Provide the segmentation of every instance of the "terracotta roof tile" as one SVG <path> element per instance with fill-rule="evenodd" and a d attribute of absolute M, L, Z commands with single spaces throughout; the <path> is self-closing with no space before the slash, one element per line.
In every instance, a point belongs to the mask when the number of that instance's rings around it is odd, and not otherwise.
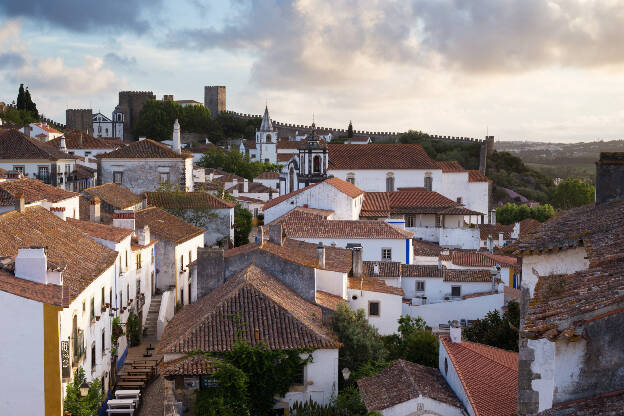
<path fill-rule="evenodd" d="M 239 195 L 240 196 L 234 197 L 237 201 L 242 202 L 252 203 L 261 204 L 263 205 L 265 201 L 264 201 L 260 199 L 243 196 Z"/>
<path fill-rule="evenodd" d="M 264 342 L 270 350 L 283 350 L 297 348 L 332 349 L 339 348 L 340 344 L 330 330 L 323 326 L 321 308 L 301 298 L 272 275 L 252 264 L 227 280 L 224 284 L 196 302 L 186 306 L 176 314 L 166 327 L 159 347 L 160 351 L 166 353 L 187 353 L 197 351 L 221 352 L 230 350 L 238 336 L 253 345 Z M 232 318 L 233 314 L 238 317 L 238 324 Z M 243 330 L 237 335 L 238 328 Z"/>
<path fill-rule="evenodd" d="M 295 154 L 285 153 L 278 153 L 277 156 L 277 162 L 287 162 L 291 160 L 292 158 L 296 156 Z"/>
<path fill-rule="evenodd" d="M 443 172 L 448 173 L 457 173 L 466 172 L 466 170 L 456 161 L 437 161 L 436 164 Z"/>
<path fill-rule="evenodd" d="M 278 180 L 280 176 L 280 172 L 273 172 L 265 171 L 267 172 L 262 172 L 261 174 L 254 178 L 254 180 Z"/>
<path fill-rule="evenodd" d="M 62 307 L 68 307 L 70 301 L 69 286 L 63 286 L 52 284 L 45 284 L 25 279 L 15 277 L 13 274 L 0 270 L 0 290 L 18 296 L 46 304 Z"/>
<path fill-rule="evenodd" d="M 277 143 L 277 149 L 298 149 L 300 144 L 300 142 L 299 141 L 289 140 L 279 140 Z"/>
<path fill-rule="evenodd" d="M 514 229 L 514 225 L 492 224 L 479 224 L 480 238 L 482 240 L 487 240 L 488 236 L 492 236 L 492 240 L 498 240 L 499 236 L 499 233 L 503 233 L 503 240 L 509 240 Z"/>
<path fill-rule="evenodd" d="M 415 256 L 432 257 L 438 257 L 442 249 L 438 244 L 415 239 L 414 238 L 412 242 L 414 254 Z"/>
<path fill-rule="evenodd" d="M 170 149 L 169 147 L 158 142 L 148 139 L 144 139 L 130 144 L 124 147 L 105 154 L 100 154 L 96 156 L 99 159 L 182 159 L 192 158 L 194 156 L 189 153 L 184 153 L 179 154 Z"/>
<path fill-rule="evenodd" d="M 213 195 L 203 192 L 147 192 L 148 206 L 154 206 L 169 210 L 194 209 L 229 209 L 235 207 L 235 203 L 229 202 L 221 199 Z"/>
<path fill-rule="evenodd" d="M 364 270 L 364 274 L 367 276 L 379 278 L 395 278 L 401 275 L 401 262 L 383 261 L 363 261 Z M 377 269 L 377 273 L 375 273 L 375 269 Z"/>
<path fill-rule="evenodd" d="M 92 196 L 97 196 L 102 202 L 106 203 L 116 209 L 128 209 L 142 202 L 144 197 L 134 193 L 125 187 L 111 182 L 82 190 L 83 192 Z"/>
<path fill-rule="evenodd" d="M 619 416 L 624 414 L 624 390 L 620 390 L 598 395 L 593 397 L 555 404 L 552 408 L 539 413 L 538 416 Z"/>
<path fill-rule="evenodd" d="M 32 123 L 34 124 L 43 130 L 49 133 L 58 134 L 62 134 L 61 132 L 53 128 L 46 123 Z"/>
<path fill-rule="evenodd" d="M 508 416 L 515 415 L 517 411 L 518 373 L 518 354 L 488 346 L 465 341 L 458 343 L 452 343 L 447 335 L 440 336 L 440 341 L 446 350 L 457 373 L 476 416 Z"/>
<path fill-rule="evenodd" d="M 444 281 L 451 282 L 457 282 L 480 283 L 488 283 L 492 281 L 492 275 L 489 271 L 485 270 L 465 269 L 444 269 Z"/>
<path fill-rule="evenodd" d="M 316 183 L 292 192 L 288 194 L 282 195 L 269 201 L 264 205 L 263 209 L 266 210 L 294 196 L 310 189 L 323 183 L 329 184 L 339 191 L 352 198 L 357 197 L 365 192 L 363 191 L 352 184 L 339 178 L 331 178 L 322 182 Z"/>
<path fill-rule="evenodd" d="M 520 222 L 520 231 L 519 229 L 520 238 L 524 237 L 524 236 L 529 234 L 538 232 L 542 224 L 542 223 L 538 221 L 531 218 L 528 218 L 521 221 Z"/>
<path fill-rule="evenodd" d="M 337 310 L 338 306 L 341 302 L 346 302 L 342 297 L 323 291 L 316 290 L 315 295 L 315 299 L 317 304 L 328 309 L 333 310 Z"/>
<path fill-rule="evenodd" d="M 279 194 L 279 190 L 264 185 L 264 184 L 257 182 L 248 182 L 248 188 L 247 192 L 244 192 L 244 183 L 239 182 L 226 190 L 230 193 L 237 189 L 239 193 L 267 193 Z"/>
<path fill-rule="evenodd" d="M 371 144 L 360 146 L 354 146 L 346 144 L 328 144 L 329 158 L 329 169 L 387 169 L 391 170 L 408 169 L 440 169 L 432 159 L 427 154 L 421 145 L 417 144 Z"/>
<path fill-rule="evenodd" d="M 83 132 L 74 130 L 69 130 L 64 133 L 65 143 L 67 149 L 117 149 L 126 145 L 118 139 L 110 139 L 96 138 Z M 48 144 L 56 148 L 61 148 L 61 137 L 58 137 L 48 142 Z"/>
<path fill-rule="evenodd" d="M 17 130 L 11 129 L 0 133 L 0 159 L 9 159 L 22 160 L 26 159 L 43 160 L 75 159 L 73 156 L 62 152 L 54 147 L 35 139 L 29 138 Z"/>
<path fill-rule="evenodd" d="M 174 360 L 162 362 L 159 368 L 161 374 L 166 377 L 171 376 L 187 376 L 210 375 L 217 371 L 219 360 L 213 357 L 206 357 L 199 353 L 197 354 L 191 355 Z"/>
<path fill-rule="evenodd" d="M 15 196 L 18 194 L 23 194 L 26 204 L 29 204 L 45 200 L 49 202 L 54 203 L 79 196 L 78 193 L 67 191 L 44 183 L 38 180 L 30 178 L 23 178 L 4 182 L 0 182 L 0 206 L 14 205 L 16 202 Z"/>
<path fill-rule="evenodd" d="M 421 189 L 414 191 L 376 192 L 366 192 L 360 214 L 361 217 L 385 217 L 396 214 L 438 213 L 446 209 L 458 206 L 457 202 L 451 200 L 436 192 Z"/>
<path fill-rule="evenodd" d="M 308 214 L 311 214 L 320 216 L 326 219 L 330 217 L 335 214 L 335 212 L 331 210 L 318 209 L 314 208 L 302 207 L 298 206 L 293 209 L 293 211 L 296 211 Z"/>
<path fill-rule="evenodd" d="M 444 268 L 440 268 L 436 265 L 419 265 L 413 264 L 409 265 L 403 264 L 401 266 L 401 272 L 402 276 L 407 277 L 444 277 Z"/>
<path fill-rule="evenodd" d="M 470 170 L 468 171 L 469 175 L 469 182 L 490 182 L 489 178 L 483 174 L 478 170 Z"/>
<path fill-rule="evenodd" d="M 136 227 L 141 228 L 147 225 L 150 227 L 150 232 L 154 234 L 160 240 L 167 240 L 179 244 L 186 241 L 203 234 L 204 230 L 186 222 L 160 208 L 154 207 L 149 207 L 136 212 Z"/>
<path fill-rule="evenodd" d="M 117 252 L 99 244 L 74 226 L 39 206 L 26 208 L 24 212 L 11 211 L 0 215 L 0 256 L 16 256 L 19 248 L 35 246 L 45 246 L 48 250 L 48 260 L 59 264 L 64 262 L 67 266 L 63 274 L 63 284 L 69 288 L 71 300 L 78 296 L 90 283 L 114 264 L 117 258 Z"/>
<path fill-rule="evenodd" d="M 348 277 L 348 288 L 351 289 L 368 291 L 396 295 L 401 297 L 405 295 L 403 289 L 398 287 L 394 287 L 386 284 L 384 280 L 368 277 L 364 277 L 360 278 Z"/>
<path fill-rule="evenodd" d="M 492 267 L 498 264 L 502 266 L 514 266 L 518 261 L 513 257 L 499 255 L 495 255 L 490 253 L 465 250 L 457 250 L 451 252 L 447 255 L 440 255 L 440 260 L 453 262 L 451 263 L 458 266 L 477 267 Z"/>
<path fill-rule="evenodd" d="M 99 223 L 98 223 L 67 218 L 68 223 L 86 233 L 87 235 L 101 239 L 114 242 L 120 242 L 131 235 L 135 231 L 129 229 L 116 227 Z"/>
<path fill-rule="evenodd" d="M 292 238 L 341 238 L 352 239 L 356 238 L 363 239 L 407 239 L 413 237 L 413 233 L 394 226 L 383 221 L 367 220 L 326 220 L 317 215 L 291 211 L 291 212 L 281 217 L 280 221 L 286 232 L 286 235 Z"/>
<path fill-rule="evenodd" d="M 367 409 L 371 411 L 380 411 L 422 396 L 440 402 L 462 409 L 463 406 L 448 385 L 437 368 L 428 367 L 400 359 L 390 366 L 382 370 L 374 376 L 361 378 L 356 381 Z"/>

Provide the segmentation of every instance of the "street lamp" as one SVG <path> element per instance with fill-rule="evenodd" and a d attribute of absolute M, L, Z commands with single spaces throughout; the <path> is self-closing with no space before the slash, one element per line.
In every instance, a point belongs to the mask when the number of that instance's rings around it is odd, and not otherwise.
<path fill-rule="evenodd" d="M 342 369 L 342 374 L 345 381 L 347 381 L 349 378 L 351 373 L 349 369 L 346 367 Z"/>
<path fill-rule="evenodd" d="M 80 388 L 80 393 L 81 397 L 85 397 L 88 395 L 89 391 L 89 385 L 86 381 L 86 379 L 81 383 Z"/>

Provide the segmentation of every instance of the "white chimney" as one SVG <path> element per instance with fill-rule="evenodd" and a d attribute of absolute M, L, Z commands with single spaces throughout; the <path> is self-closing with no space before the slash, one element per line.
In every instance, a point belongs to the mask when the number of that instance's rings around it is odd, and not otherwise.
<path fill-rule="evenodd" d="M 235 187 L 233 190 L 232 194 L 234 197 L 238 197 L 239 195 L 238 187 Z"/>
<path fill-rule="evenodd" d="M 243 191 L 244 193 L 248 193 L 248 179 L 244 179 L 243 186 Z"/>
<path fill-rule="evenodd" d="M 100 209 L 101 205 L 99 197 L 95 196 L 89 201 L 90 212 L 89 215 L 89 221 L 99 223 L 101 219 L 100 214 Z"/>
<path fill-rule="evenodd" d="M 373 266 L 373 274 L 376 276 L 380 275 L 379 274 L 379 264 L 377 263 L 376 262 Z"/>
<path fill-rule="evenodd" d="M 318 245 L 317 248 L 317 252 L 319 264 L 320 269 L 321 268 L 325 268 L 325 248 L 321 241 Z"/>
<path fill-rule="evenodd" d="M 453 320 L 455 321 L 450 322 L 450 336 L 451 342 L 456 343 L 461 343 L 462 339 L 462 330 L 461 326 L 457 320 Z"/>
<path fill-rule="evenodd" d="M 146 139 L 146 137 L 139 137 L 139 141 L 142 141 Z"/>
<path fill-rule="evenodd" d="M 151 236 L 150 235 L 150 230 L 148 225 L 146 225 L 141 229 L 142 228 L 137 229 L 137 232 L 138 244 L 143 245 L 148 245 L 150 241 Z"/>
<path fill-rule="evenodd" d="M 61 137 L 60 142 L 60 150 L 63 152 L 67 153 L 67 150 L 65 137 Z"/>
<path fill-rule="evenodd" d="M 60 274 L 51 272 L 52 276 L 48 277 L 46 248 L 42 247 L 33 247 L 31 248 L 22 248 L 18 249 L 18 254 L 15 260 L 15 276 L 20 278 L 45 284 L 51 283 L 60 284 L 62 283 L 54 280 L 60 280 Z M 57 279 L 54 279 L 54 275 L 58 275 Z"/>
<path fill-rule="evenodd" d="M 135 229 L 135 212 L 131 210 L 116 210 L 113 215 L 113 226 L 120 228 L 130 229 L 134 231 Z"/>
<path fill-rule="evenodd" d="M 504 242 L 503 234 L 501 231 L 499 234 L 499 247 L 503 247 L 503 240 Z"/>
<path fill-rule="evenodd" d="M 172 150 L 177 153 L 181 153 L 181 145 L 180 130 L 180 126 L 177 118 L 174 123 L 173 130 L 172 140 L 173 142 L 172 146 Z"/>

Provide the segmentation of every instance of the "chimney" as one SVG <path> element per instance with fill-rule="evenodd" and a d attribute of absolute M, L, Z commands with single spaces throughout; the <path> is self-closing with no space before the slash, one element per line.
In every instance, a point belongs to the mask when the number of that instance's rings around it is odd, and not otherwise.
<path fill-rule="evenodd" d="M 239 194 L 238 187 L 235 187 L 232 192 L 232 196 L 236 198 L 237 196 L 238 198 Z"/>
<path fill-rule="evenodd" d="M 379 274 L 379 264 L 377 263 L 376 262 L 373 266 L 373 274 L 376 276 L 380 275 Z"/>
<path fill-rule="evenodd" d="M 135 212 L 130 210 L 115 210 L 113 217 L 113 226 L 120 228 L 130 229 L 134 231 L 135 229 Z"/>
<path fill-rule="evenodd" d="M 499 234 L 499 247 L 502 247 L 503 245 L 504 240 L 503 235 L 503 234 L 501 231 Z"/>
<path fill-rule="evenodd" d="M 23 193 L 19 192 L 15 195 L 16 204 L 15 208 L 19 213 L 23 213 L 25 209 L 25 199 Z"/>
<path fill-rule="evenodd" d="M 64 220 L 66 219 L 65 212 L 65 207 L 50 207 L 50 212 L 54 214 L 58 217 Z"/>
<path fill-rule="evenodd" d="M 198 248 L 197 253 L 198 257 L 197 262 L 197 301 L 222 285 L 225 281 L 225 273 L 224 250 L 220 248 Z"/>
<path fill-rule="evenodd" d="M 89 215 L 89 221 L 98 223 L 101 221 L 100 210 L 101 205 L 99 197 L 95 196 L 89 201 L 89 206 L 90 210 Z"/>
<path fill-rule="evenodd" d="M 353 277 L 360 278 L 362 277 L 363 273 L 362 245 L 358 244 L 347 244 L 347 248 L 352 250 L 352 273 Z"/>
<path fill-rule="evenodd" d="M 461 326 L 457 320 L 454 320 L 450 322 L 450 336 L 451 342 L 456 343 L 461 343 L 462 339 L 462 330 Z"/>
<path fill-rule="evenodd" d="M 322 242 L 319 242 L 318 246 L 317 247 L 317 253 L 319 265 L 320 268 L 325 268 L 325 248 Z"/>
<path fill-rule="evenodd" d="M 248 179 L 244 179 L 243 186 L 243 191 L 244 193 L 248 193 Z"/>
<path fill-rule="evenodd" d="M 179 154 L 181 153 L 181 147 L 180 130 L 180 126 L 177 118 L 174 123 L 173 129 L 172 142 L 173 140 L 172 149 L 173 151 Z"/>
<path fill-rule="evenodd" d="M 148 207 L 148 195 L 146 191 L 143 195 L 143 199 L 142 208 L 145 209 Z"/>
<path fill-rule="evenodd" d="M 60 151 L 67 153 L 66 141 L 65 137 L 61 137 L 60 142 Z"/>
<path fill-rule="evenodd" d="M 496 211 L 497 210 L 494 209 L 490 210 L 490 219 L 489 223 L 492 224 L 496 224 Z"/>
<path fill-rule="evenodd" d="M 258 229 L 258 234 L 257 238 L 261 245 L 264 241 L 264 228 L 263 226 L 259 226 Z"/>
<path fill-rule="evenodd" d="M 79 145 L 82 146 L 83 142 L 83 137 L 82 133 L 80 133 L 79 140 Z"/>
<path fill-rule="evenodd" d="M 24 279 L 45 284 L 53 284 L 62 285 L 62 274 L 60 270 L 48 271 L 47 250 L 43 247 L 32 247 L 30 248 L 22 248 L 18 249 L 18 254 L 15 259 L 15 276 Z"/>
<path fill-rule="evenodd" d="M 282 239 L 283 233 L 281 224 L 278 224 L 270 226 L 269 231 L 269 240 L 270 242 L 281 246 L 283 242 Z"/>
<path fill-rule="evenodd" d="M 600 204 L 624 198 L 624 152 L 601 152 L 599 161 L 596 162 L 596 197 L 595 195 L 596 204 Z"/>

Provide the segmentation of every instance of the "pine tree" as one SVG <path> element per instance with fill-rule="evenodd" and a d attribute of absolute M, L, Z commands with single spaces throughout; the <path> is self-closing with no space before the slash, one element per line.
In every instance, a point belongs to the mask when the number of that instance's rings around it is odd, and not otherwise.
<path fill-rule="evenodd" d="M 26 109 L 25 104 L 25 95 L 24 88 L 23 84 L 20 84 L 19 90 L 17 98 L 17 102 L 16 105 L 18 110 L 21 110 Z"/>
<path fill-rule="evenodd" d="M 348 138 L 352 138 L 353 136 L 353 129 L 352 122 L 350 121 L 348 126 L 348 130 L 347 134 Z"/>
<path fill-rule="evenodd" d="M 25 109 L 30 112 L 32 116 L 36 119 L 40 118 L 39 117 L 38 111 L 35 103 L 32 101 L 30 93 L 28 89 L 29 88 L 26 88 L 25 95 Z"/>

